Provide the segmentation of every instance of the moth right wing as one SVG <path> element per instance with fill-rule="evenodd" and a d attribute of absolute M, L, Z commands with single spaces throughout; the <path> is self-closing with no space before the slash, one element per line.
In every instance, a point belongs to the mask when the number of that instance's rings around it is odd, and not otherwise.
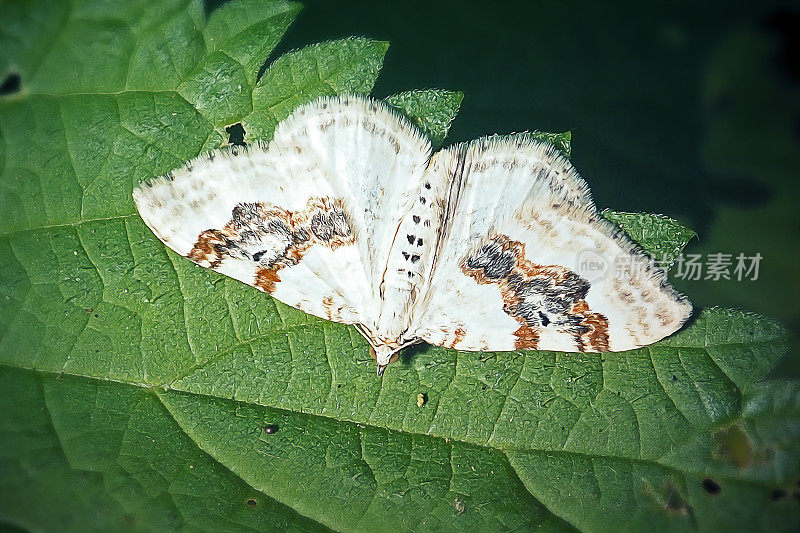
<path fill-rule="evenodd" d="M 691 304 L 669 286 L 664 272 L 652 266 L 647 256 L 620 231 L 600 216 L 592 202 L 588 187 L 568 161 L 551 147 L 524 135 L 481 139 L 441 151 L 433 156 L 429 172 L 450 177 L 450 184 L 432 276 L 421 298 L 414 304 L 411 334 L 432 344 L 467 350 L 503 351 L 518 349 L 535 349 L 565 351 L 620 351 L 650 344 L 676 331 L 691 313 Z"/>

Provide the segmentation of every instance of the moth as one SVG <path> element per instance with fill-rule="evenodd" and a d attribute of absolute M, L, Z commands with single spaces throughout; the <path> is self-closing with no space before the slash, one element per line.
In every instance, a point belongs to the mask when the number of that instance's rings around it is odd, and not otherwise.
<path fill-rule="evenodd" d="M 668 284 L 665 273 L 617 228 L 598 214 L 587 185 L 568 160 L 553 147 L 525 134 L 486 137 L 433 152 L 429 140 L 406 118 L 377 99 L 352 95 L 321 98 L 302 106 L 277 125 L 272 141 L 221 149 L 202 156 L 134 191 L 134 200 L 143 219 L 158 238 L 177 253 L 201 265 L 255 287 L 300 310 L 332 321 L 355 325 L 372 347 L 379 377 L 402 348 L 420 342 L 467 351 L 549 350 L 571 352 L 624 351 L 653 343 L 678 330 L 691 313 L 691 304 Z M 587 255 L 610 264 L 622 259 L 629 268 L 622 274 L 589 275 L 581 262 Z"/>

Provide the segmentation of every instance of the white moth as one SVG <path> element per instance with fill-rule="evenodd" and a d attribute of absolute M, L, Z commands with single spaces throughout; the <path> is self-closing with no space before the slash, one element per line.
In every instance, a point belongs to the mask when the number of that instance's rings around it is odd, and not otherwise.
<path fill-rule="evenodd" d="M 692 305 L 668 284 L 665 276 L 627 237 L 597 213 L 586 184 L 568 161 L 548 145 L 524 135 L 484 138 L 432 153 L 431 144 L 415 126 L 381 102 L 361 96 L 325 97 L 303 106 L 277 126 L 272 142 L 224 149 L 196 158 L 185 166 L 134 191 L 134 198 L 143 220 L 167 246 L 196 263 L 249 284 L 298 309 L 329 320 L 355 325 L 374 348 L 379 376 L 401 348 L 420 341 L 462 350 L 501 351 L 523 349 L 593 352 L 626 350 L 650 344 L 676 331 L 690 315 Z M 580 261 L 586 254 L 612 262 L 622 260 L 628 267 L 624 275 L 584 276 Z"/>

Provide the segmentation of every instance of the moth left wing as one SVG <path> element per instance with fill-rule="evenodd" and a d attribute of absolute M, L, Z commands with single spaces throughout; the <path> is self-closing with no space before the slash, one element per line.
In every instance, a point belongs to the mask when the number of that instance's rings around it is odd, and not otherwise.
<path fill-rule="evenodd" d="M 133 195 L 143 220 L 166 245 L 194 262 L 268 292 L 281 301 L 316 316 L 344 323 L 367 323 L 378 314 L 380 294 L 379 284 L 400 219 L 410 208 L 430 157 L 430 143 L 405 119 L 373 99 L 357 96 L 321 98 L 295 110 L 291 116 L 278 124 L 272 142 L 215 151 L 137 189 Z"/>
<path fill-rule="evenodd" d="M 364 277 L 360 256 L 354 245 L 355 233 L 348 214 L 349 208 L 327 183 L 316 183 L 287 171 L 279 154 L 264 144 L 247 147 L 231 147 L 201 157 L 176 170 L 137 189 L 134 196 L 140 215 L 156 236 L 174 251 L 198 264 L 270 293 L 280 300 L 314 315 L 342 322 L 358 322 L 368 299 L 364 285 L 354 281 Z"/>
<path fill-rule="evenodd" d="M 524 135 L 485 138 L 439 152 L 433 157 L 429 171 L 450 175 L 450 186 L 433 273 L 421 297 L 414 304 L 409 335 L 434 344 L 465 350 L 503 351 L 518 349 L 536 349 L 575 352 L 620 351 L 650 344 L 676 331 L 691 313 L 691 304 L 668 285 L 665 272 L 651 265 L 648 257 L 620 231 L 598 214 L 586 185 L 569 162 L 551 147 Z"/>

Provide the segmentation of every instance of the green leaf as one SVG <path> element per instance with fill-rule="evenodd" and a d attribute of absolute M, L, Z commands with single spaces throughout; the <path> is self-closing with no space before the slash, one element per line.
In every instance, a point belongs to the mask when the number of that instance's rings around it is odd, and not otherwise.
<path fill-rule="evenodd" d="M 0 413 L 0 520 L 31 530 L 63 531 L 174 530 L 184 528 L 210 531 L 256 529 L 318 531 L 326 529 L 253 488 L 199 449 L 171 417 L 156 395 L 145 389 L 113 383 L 41 374 L 0 367 Z"/>
<path fill-rule="evenodd" d="M 216 52 L 209 55 L 195 72 L 179 86 L 178 90 L 182 96 L 215 125 L 224 125 L 233 123 L 241 119 L 252 110 L 252 87 L 248 79 L 245 68 L 239 63 L 223 52 Z"/>
<path fill-rule="evenodd" d="M 438 438 L 392 431 L 303 414 L 221 401 L 166 391 L 158 396 L 177 422 L 196 443 L 251 485 L 336 530 L 391 531 L 401 524 L 404 530 L 464 530 L 531 529 L 535 527 L 566 531 L 571 529 L 527 493 L 500 453 Z M 261 430 L 266 424 L 278 429 L 272 435 Z M 271 468 L 263 468 L 266 457 Z"/>
<path fill-rule="evenodd" d="M 250 0 L 227 3 L 211 15 L 203 33 L 210 53 L 202 60 L 197 68 L 178 88 L 179 92 L 216 126 L 225 126 L 240 120 L 253 111 L 253 89 L 259 69 L 265 59 L 274 48 L 300 9 L 299 4 L 283 2 L 256 2 Z"/>
<path fill-rule="evenodd" d="M 567 158 L 571 157 L 571 132 L 553 133 L 538 131 L 532 131 L 529 135 L 538 140 L 551 144 Z"/>
<path fill-rule="evenodd" d="M 451 123 L 458 111 L 464 96 L 461 92 L 431 89 L 409 91 L 390 96 L 385 99 L 386 103 L 412 118 L 413 123 L 429 136 L 435 148 L 441 146 L 447 134 Z"/>
<path fill-rule="evenodd" d="M 620 212 L 607 209 L 601 213 L 605 218 L 618 226 L 645 250 L 652 257 L 660 261 L 665 268 L 669 268 L 676 260 L 689 241 L 697 235 L 694 231 L 682 225 L 673 219 L 658 214 Z"/>
<path fill-rule="evenodd" d="M 300 4 L 292 2 L 253 0 L 240 0 L 224 4 L 210 15 L 203 31 L 207 46 L 210 51 L 220 51 L 235 60 L 241 65 L 250 85 L 254 85 L 257 75 L 262 64 L 279 42 L 283 34 L 302 8 Z"/>
<path fill-rule="evenodd" d="M 376 79 L 389 43 L 360 39 L 347 39 L 317 44 L 286 54 L 275 61 L 266 71 L 253 90 L 253 112 L 242 121 L 248 139 L 269 139 L 278 122 L 289 115 L 296 107 L 322 96 L 346 93 L 369 93 Z"/>
<path fill-rule="evenodd" d="M 793 494 L 798 474 L 798 384 L 761 382 L 785 349 L 786 333 L 779 325 L 751 314 L 713 308 L 701 312 L 683 331 L 646 349 L 598 355 L 545 352 L 473 353 L 426 347 L 410 350 L 378 380 L 364 339 L 350 327 L 310 317 L 233 280 L 201 268 L 166 249 L 143 224 L 131 201 L 132 187 L 226 141 L 225 125 L 240 120 L 249 139 L 267 138 L 295 106 L 325 94 L 370 92 L 388 44 L 355 38 L 312 45 L 273 60 L 259 79 L 258 71 L 299 9 L 295 3 L 230 1 L 205 20 L 200 2 L 77 2 L 69 9 L 45 0 L 10 6 L 15 16 L 0 32 L 0 69 L 21 73 L 23 91 L 0 102 L 0 366 L 0 522 L 32 530 L 366 530 L 647 529 L 792 528 L 799 517 Z M 460 93 L 431 90 L 403 93 L 389 99 L 440 144 L 461 101 Z M 632 214 L 627 232 L 649 250 L 678 250 L 686 234 L 665 231 L 663 218 Z M 570 134 L 537 134 L 569 153 Z"/>

